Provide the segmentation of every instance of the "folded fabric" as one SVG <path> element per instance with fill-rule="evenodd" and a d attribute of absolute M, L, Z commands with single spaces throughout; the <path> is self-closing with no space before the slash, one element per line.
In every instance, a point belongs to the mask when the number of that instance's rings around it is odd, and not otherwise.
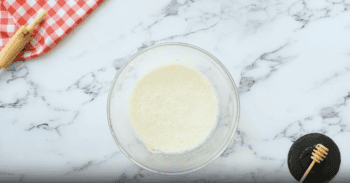
<path fill-rule="evenodd" d="M 69 33 L 99 5 L 104 1 L 102 0 L 0 0 L 1 5 L 0 12 L 0 49 L 2 50 L 10 39 L 21 26 L 30 24 L 35 18 L 38 11 L 42 8 L 48 13 L 46 17 L 33 31 L 34 37 L 19 57 L 22 60 L 30 58 L 34 58 L 44 54 L 51 49 L 65 36 Z"/>

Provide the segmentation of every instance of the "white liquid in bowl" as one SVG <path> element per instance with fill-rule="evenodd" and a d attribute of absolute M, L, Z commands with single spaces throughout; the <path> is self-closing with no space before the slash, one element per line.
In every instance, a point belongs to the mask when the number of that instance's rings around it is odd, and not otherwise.
<path fill-rule="evenodd" d="M 134 129 L 150 151 L 154 153 L 158 152 L 173 153 L 180 153 L 194 149 L 203 143 L 210 135 L 212 131 L 216 126 L 218 109 L 217 110 L 218 101 L 214 90 L 206 77 L 196 70 L 185 65 L 179 64 L 167 64 L 153 69 L 139 79 L 133 89 L 130 97 L 129 108 L 129 113 Z"/>

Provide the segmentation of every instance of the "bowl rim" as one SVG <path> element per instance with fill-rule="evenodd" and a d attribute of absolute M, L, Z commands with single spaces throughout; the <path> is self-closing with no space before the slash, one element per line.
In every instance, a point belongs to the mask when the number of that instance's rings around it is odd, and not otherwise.
<path fill-rule="evenodd" d="M 155 44 L 144 49 L 138 52 L 129 58 L 123 65 L 119 70 L 116 75 L 111 84 L 109 91 L 107 105 L 107 115 L 109 128 L 115 142 L 126 157 L 140 167 L 152 172 L 157 173 L 169 175 L 176 175 L 188 173 L 193 172 L 202 168 L 210 164 L 220 156 L 227 148 L 231 144 L 235 134 L 236 134 L 237 129 L 240 119 L 240 102 L 239 97 L 238 90 L 232 77 L 230 73 L 226 68 L 217 58 L 207 51 L 203 49 L 193 45 L 185 43 L 179 42 L 167 42 Z M 236 119 L 231 136 L 227 144 L 225 144 L 221 151 L 213 158 L 209 161 L 201 166 L 185 172 L 171 173 L 161 172 L 151 169 L 140 164 L 128 155 L 120 144 L 114 133 L 110 116 L 110 103 L 113 89 L 116 82 L 120 74 L 131 61 L 138 56 L 149 50 L 153 49 L 157 47 L 165 46 L 168 45 L 175 45 L 189 47 L 195 49 L 204 53 L 218 63 L 228 76 L 234 89 L 234 91 L 237 103 L 237 111 L 234 115 L 237 117 L 232 120 Z"/>

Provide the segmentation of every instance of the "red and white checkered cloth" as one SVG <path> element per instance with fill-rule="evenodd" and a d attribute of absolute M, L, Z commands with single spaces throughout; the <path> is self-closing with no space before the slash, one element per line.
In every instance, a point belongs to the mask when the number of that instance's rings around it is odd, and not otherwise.
<path fill-rule="evenodd" d="M 35 18 L 38 11 L 42 8 L 48 13 L 45 19 L 40 24 L 36 26 L 33 32 L 34 33 L 34 37 L 26 48 L 25 52 L 20 57 L 22 60 L 36 57 L 42 55 L 51 49 L 66 35 L 76 26 L 99 5 L 104 1 L 102 0 L 0 0 L 1 5 L 0 14 L 0 49 L 2 50 L 10 39 L 20 27 L 24 25 L 28 26 Z"/>

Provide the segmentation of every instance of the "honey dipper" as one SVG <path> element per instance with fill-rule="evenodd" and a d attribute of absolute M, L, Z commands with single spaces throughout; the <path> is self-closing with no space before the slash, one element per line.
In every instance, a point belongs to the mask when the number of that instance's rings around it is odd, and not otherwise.
<path fill-rule="evenodd" d="M 304 182 L 303 181 L 306 177 L 312 168 L 314 166 L 315 162 L 320 163 L 321 160 L 322 162 L 324 157 L 325 159 L 327 154 L 328 149 L 329 148 L 327 148 L 321 144 L 318 144 L 315 148 L 317 149 L 313 149 L 312 155 L 311 159 L 313 159 L 313 161 L 310 165 L 300 181 L 300 182 Z"/>
<path fill-rule="evenodd" d="M 4 68 L 8 68 L 12 63 L 13 61 L 24 48 L 29 41 L 33 38 L 33 31 L 36 25 L 39 23 L 46 17 L 47 13 L 44 9 L 40 9 L 36 17 L 32 23 L 27 27 L 27 26 L 22 26 L 9 41 L 3 49 L 1 50 L 0 55 L 0 69 Z"/>

